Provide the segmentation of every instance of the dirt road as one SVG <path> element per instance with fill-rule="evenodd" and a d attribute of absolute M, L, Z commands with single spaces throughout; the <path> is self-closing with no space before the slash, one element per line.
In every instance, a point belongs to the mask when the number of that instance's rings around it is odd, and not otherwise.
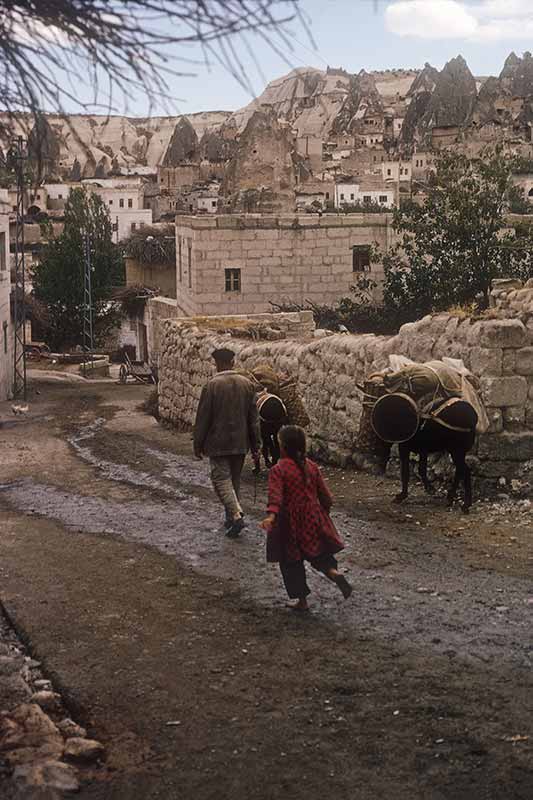
<path fill-rule="evenodd" d="M 250 522 L 240 541 L 227 540 L 220 529 L 221 513 L 210 492 L 206 465 L 190 458 L 190 435 L 167 431 L 137 408 L 147 389 L 94 383 L 89 385 L 42 385 L 31 403 L 31 414 L 0 429 L 0 521 L 0 595 L 6 610 L 66 699 L 73 716 L 107 747 L 107 759 L 82 789 L 82 798 L 252 799 L 377 798 L 509 799 L 533 797 L 532 663 L 533 659 L 533 542 L 528 504 L 478 504 L 470 517 L 444 511 L 442 501 L 416 493 L 402 509 L 389 505 L 395 482 L 332 469 L 325 470 L 340 502 L 335 518 L 349 545 L 341 558 L 357 589 L 346 604 L 321 576 L 312 576 L 313 613 L 302 620 L 288 612 L 277 571 L 264 563 L 264 540 L 257 524 L 264 506 L 265 476 L 260 479 L 255 504 L 253 478 L 248 471 L 244 494 Z"/>

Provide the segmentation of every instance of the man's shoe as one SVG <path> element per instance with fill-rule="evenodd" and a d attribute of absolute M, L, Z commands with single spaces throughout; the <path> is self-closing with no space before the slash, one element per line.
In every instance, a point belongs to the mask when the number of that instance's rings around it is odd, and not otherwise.
<path fill-rule="evenodd" d="M 226 535 L 230 538 L 237 538 L 245 526 L 244 516 L 242 516 L 236 520 L 232 521 L 231 525 L 228 529 Z"/>

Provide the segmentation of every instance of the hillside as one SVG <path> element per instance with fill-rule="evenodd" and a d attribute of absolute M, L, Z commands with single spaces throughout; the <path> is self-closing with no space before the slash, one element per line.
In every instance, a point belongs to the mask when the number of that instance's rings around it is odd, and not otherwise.
<path fill-rule="evenodd" d="M 512 139 L 531 143 L 533 119 L 533 58 L 529 52 L 520 57 L 511 52 L 499 76 L 475 77 L 461 56 L 451 59 L 440 71 L 429 64 L 420 70 L 392 70 L 351 74 L 342 69 L 319 70 L 312 67 L 299 68 L 269 83 L 260 96 L 240 110 L 204 112 L 183 117 L 176 116 L 137 118 L 123 116 L 73 115 L 67 118 L 47 114 L 38 136 L 46 138 L 48 152 L 55 154 L 49 161 L 48 172 L 62 177 L 104 175 L 111 171 L 153 171 L 158 165 L 175 166 L 190 159 L 225 162 L 233 155 L 235 143 L 255 111 L 265 111 L 288 124 L 296 137 L 314 138 L 319 144 L 337 136 L 353 136 L 355 150 L 379 145 L 391 154 L 432 146 L 434 129 L 443 130 L 447 141 L 470 142 L 474 145 Z"/>

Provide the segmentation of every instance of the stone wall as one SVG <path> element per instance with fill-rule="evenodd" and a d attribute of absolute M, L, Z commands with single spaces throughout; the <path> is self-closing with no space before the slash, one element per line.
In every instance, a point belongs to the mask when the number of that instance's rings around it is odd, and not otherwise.
<path fill-rule="evenodd" d="M 310 432 L 315 450 L 339 464 L 361 464 L 363 460 L 355 446 L 362 406 L 358 387 L 366 376 L 387 366 L 389 354 L 401 354 L 419 362 L 448 356 L 462 359 L 467 367 L 480 379 L 490 421 L 490 430 L 478 438 L 473 458 L 476 476 L 493 485 L 505 485 L 513 479 L 515 488 L 526 486 L 533 466 L 533 312 L 530 319 L 473 319 L 441 314 L 404 325 L 396 337 L 381 337 L 373 335 L 327 335 L 322 330 L 298 339 L 269 342 L 252 342 L 200 327 L 193 321 L 168 320 L 162 323 L 159 376 L 160 410 L 162 418 L 174 423 L 193 423 L 201 388 L 214 370 L 209 354 L 215 347 L 229 344 L 236 352 L 239 365 L 248 368 L 266 361 L 276 368 L 297 378 L 311 418 Z M 533 305 L 533 289 L 529 298 Z"/>

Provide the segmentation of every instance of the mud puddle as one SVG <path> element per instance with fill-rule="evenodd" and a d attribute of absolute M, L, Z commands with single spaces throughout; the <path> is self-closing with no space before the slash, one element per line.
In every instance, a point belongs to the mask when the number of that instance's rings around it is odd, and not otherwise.
<path fill-rule="evenodd" d="M 451 658 L 498 667 L 503 661 L 529 669 L 533 662 L 531 581 L 470 568 L 454 556 L 444 543 L 426 539 L 422 531 L 374 525 L 346 513 L 335 513 L 335 520 L 348 544 L 339 561 L 348 570 L 356 588 L 352 599 L 345 604 L 330 583 L 320 575 L 310 574 L 314 615 L 367 638 L 377 637 L 396 646 L 427 648 Z M 222 510 L 212 496 L 206 497 L 207 464 L 136 441 L 160 467 L 156 474 L 118 461 L 115 454 L 107 459 L 90 449 L 106 422 L 101 418 L 69 438 L 79 457 L 99 470 L 105 478 L 139 487 L 139 501 L 125 503 L 69 492 L 30 479 L 2 487 L 1 497 L 18 510 L 56 520 L 71 530 L 115 536 L 149 545 L 210 575 L 234 580 L 245 594 L 259 604 L 283 605 L 285 600 L 277 568 L 264 563 L 264 534 L 253 519 L 238 541 L 227 540 L 221 527 Z M 379 569 L 361 568 L 357 558 L 367 558 L 370 551 L 382 562 Z"/>

